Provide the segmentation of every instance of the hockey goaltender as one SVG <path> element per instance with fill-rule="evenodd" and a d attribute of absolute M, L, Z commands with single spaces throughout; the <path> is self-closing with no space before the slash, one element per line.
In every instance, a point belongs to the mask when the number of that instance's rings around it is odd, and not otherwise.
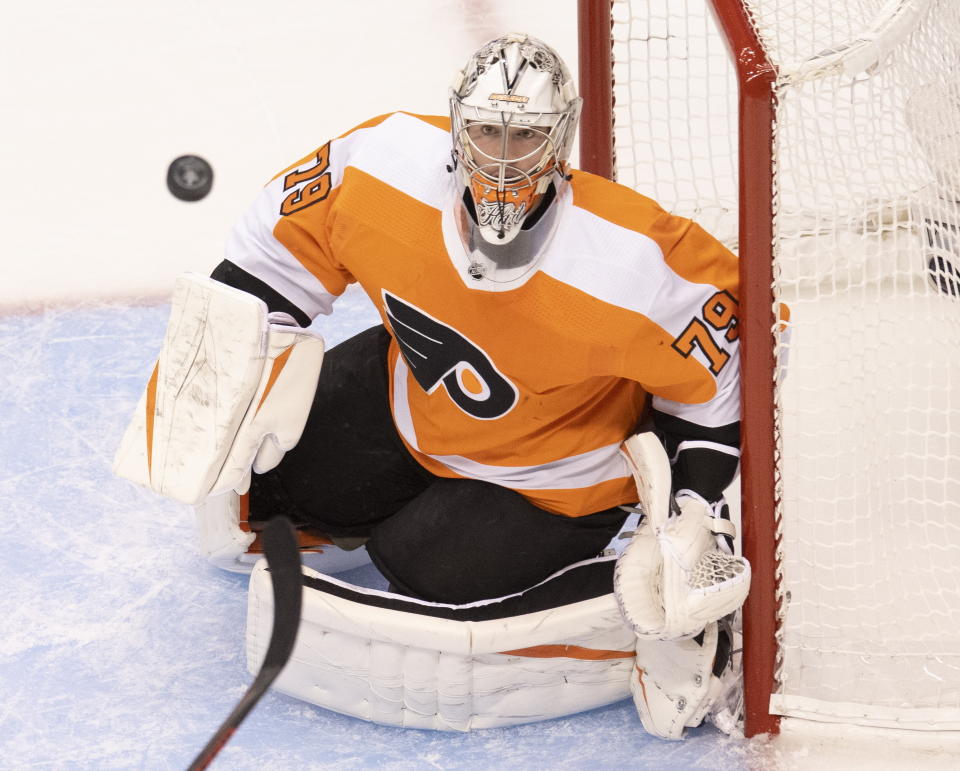
<path fill-rule="evenodd" d="M 357 587 L 305 567 L 303 613 L 297 647 L 277 688 L 330 709 L 389 724 L 455 731 L 540 720 L 633 696 L 645 729 L 675 739 L 707 717 L 734 731 L 739 709 L 730 620 L 748 592 L 750 566 L 733 552 L 733 531 L 722 496 L 739 462 L 737 258 L 699 227 L 629 189 L 567 165 L 582 103 L 567 68 L 552 48 L 527 35 L 509 34 L 487 43 L 471 57 L 452 85 L 449 118 L 396 112 L 375 118 L 328 142 L 272 179 L 232 230 L 224 258 L 209 278 L 189 274 L 178 279 L 160 359 L 116 458 L 116 473 L 197 508 L 202 551 L 221 568 L 252 571 L 247 634 L 249 666 L 255 670 L 270 630 L 270 573 L 249 553 L 258 527 L 278 514 L 297 524 L 304 543 L 326 542 L 330 555 L 362 547 L 389 583 L 389 592 Z M 328 350 L 310 326 L 355 281 L 362 285 L 383 322 Z"/>

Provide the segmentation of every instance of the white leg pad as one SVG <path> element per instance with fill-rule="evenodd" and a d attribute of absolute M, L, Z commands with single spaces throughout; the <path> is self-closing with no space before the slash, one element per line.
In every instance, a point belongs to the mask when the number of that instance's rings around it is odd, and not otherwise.
<path fill-rule="evenodd" d="M 234 572 L 250 573 L 258 555 L 246 555 L 247 550 L 255 538 L 255 533 L 242 531 L 239 526 L 240 506 L 239 496 L 234 490 L 229 492 L 207 498 L 196 506 L 196 520 L 200 551 L 213 565 Z"/>
<path fill-rule="evenodd" d="M 240 495 L 232 491 L 207 498 L 195 507 L 197 532 L 200 552 L 216 567 L 235 573 L 250 574 L 262 554 L 248 552 L 256 537 L 255 533 L 240 527 L 241 513 Z M 340 549 L 335 545 L 326 543 L 321 546 L 312 545 L 302 546 L 301 560 L 304 564 L 324 574 L 332 575 L 371 563 L 365 547 L 349 550 Z"/>
<path fill-rule="evenodd" d="M 718 623 L 710 623 L 704 630 L 703 645 L 699 645 L 693 638 L 666 641 L 638 639 L 636 643 L 636 664 L 630 684 L 631 692 L 643 726 L 648 733 L 661 738 L 677 740 L 683 738 L 686 727 L 698 726 L 719 694 L 722 682 L 711 674 L 716 652 L 718 633 Z"/>
<path fill-rule="evenodd" d="M 274 685 L 280 691 L 334 711 L 385 724 L 422 729 L 462 731 L 546 720 L 626 699 L 634 660 L 634 634 L 624 625 L 612 595 L 519 615 L 480 620 L 460 620 L 423 614 L 414 608 L 457 608 L 468 612 L 486 602 L 457 607 L 426 603 L 345 584 L 304 568 L 303 614 L 294 653 Z M 248 670 L 256 672 L 266 653 L 272 621 L 272 596 L 269 571 L 261 560 L 251 576 L 246 637 Z M 310 585 L 318 577 L 339 590 L 329 591 Z M 397 608 L 378 605 L 393 598 L 403 602 Z"/>

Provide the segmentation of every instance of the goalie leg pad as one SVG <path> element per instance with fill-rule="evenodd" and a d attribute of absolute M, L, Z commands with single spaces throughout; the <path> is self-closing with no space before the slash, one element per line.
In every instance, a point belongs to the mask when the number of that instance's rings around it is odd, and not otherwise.
<path fill-rule="evenodd" d="M 246 551 L 255 539 L 255 533 L 243 531 L 239 526 L 240 510 L 240 497 L 234 490 L 223 494 L 207 498 L 196 507 L 196 520 L 200 551 L 215 566 L 233 572 L 250 573 L 256 560 L 245 559 Z"/>
<path fill-rule="evenodd" d="M 308 330 L 271 323 L 264 303 L 256 297 L 207 278 L 188 274 L 177 279 L 165 340 L 157 364 L 119 448 L 114 463 L 114 473 L 178 501 L 195 505 L 208 496 L 233 490 L 245 491 L 251 467 L 261 472 L 277 464 L 283 453 L 298 442 L 311 407 L 323 355 L 323 339 Z"/>
<path fill-rule="evenodd" d="M 238 494 L 232 490 L 223 494 L 209 497 L 195 507 L 200 552 L 216 567 L 232 572 L 249 574 L 263 554 L 257 543 L 257 534 L 250 529 L 246 507 Z M 330 539 L 318 534 L 298 531 L 302 562 L 321 573 L 332 575 L 368 564 L 370 559 L 364 546 L 346 542 L 362 539 L 337 539 L 339 546 Z"/>
<path fill-rule="evenodd" d="M 431 603 L 349 585 L 304 568 L 303 615 L 294 654 L 275 683 L 278 690 L 322 707 L 375 722 L 413 728 L 456 731 L 511 725 L 550 719 L 616 702 L 628 696 L 634 657 L 634 635 L 622 622 L 615 600 L 610 592 L 571 603 L 569 588 L 589 580 L 582 571 L 603 570 L 602 577 L 609 582 L 611 559 L 603 558 L 571 567 L 569 577 L 562 573 L 523 594 L 460 606 Z M 246 639 L 248 670 L 256 672 L 265 654 L 272 621 L 272 596 L 269 572 L 261 561 L 251 574 Z M 529 597 L 538 591 L 551 594 L 547 603 Z M 567 580 L 553 592 L 549 582 Z"/>
<path fill-rule="evenodd" d="M 652 735 L 666 739 L 677 740 L 682 738 L 686 728 L 699 725 L 719 694 L 721 682 L 712 672 L 718 642 L 718 623 L 711 623 L 704 628 L 701 645 L 695 638 L 666 641 L 637 638 L 636 646 L 636 664 L 630 684 L 633 698 L 644 729 Z"/>

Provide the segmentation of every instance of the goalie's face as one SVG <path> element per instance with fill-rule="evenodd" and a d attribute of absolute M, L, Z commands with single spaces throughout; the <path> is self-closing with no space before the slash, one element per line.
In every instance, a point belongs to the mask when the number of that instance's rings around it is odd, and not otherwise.
<path fill-rule="evenodd" d="M 531 126 L 507 126 L 491 122 L 472 122 L 465 128 L 471 157 L 477 166 L 477 170 L 483 178 L 494 184 L 525 181 L 527 176 L 538 171 L 543 171 L 553 153 L 550 137 L 543 129 Z"/>
<path fill-rule="evenodd" d="M 534 212 L 541 200 L 544 187 L 537 184 L 555 167 L 556 161 L 553 142 L 548 129 L 527 125 L 512 125 L 507 121 L 472 121 L 465 125 L 460 135 L 461 158 L 469 174 L 470 189 L 479 223 L 487 232 L 488 239 L 502 241 L 509 230 L 512 239 L 523 220 Z"/>

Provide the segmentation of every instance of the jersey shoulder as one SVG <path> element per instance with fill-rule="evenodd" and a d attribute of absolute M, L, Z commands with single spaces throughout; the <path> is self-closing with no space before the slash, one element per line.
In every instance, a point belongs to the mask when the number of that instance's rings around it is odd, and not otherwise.
<path fill-rule="evenodd" d="M 737 257 L 715 238 L 690 219 L 668 212 L 656 201 L 630 188 L 596 175 L 581 171 L 574 171 L 571 182 L 574 206 L 610 224 L 646 237 L 656 244 L 661 258 L 672 273 L 687 281 L 710 284 L 721 289 L 735 292 L 738 282 Z"/>
<path fill-rule="evenodd" d="M 344 138 L 360 130 L 378 127 L 386 125 L 389 127 L 404 126 L 411 129 L 418 124 L 422 124 L 422 127 L 431 127 L 446 132 L 450 132 L 450 120 L 449 116 L 423 115 L 402 111 L 395 111 L 377 116 L 354 127 L 340 135 L 338 139 Z"/>
<path fill-rule="evenodd" d="M 572 174 L 573 205 L 615 225 L 636 232 L 653 239 L 663 248 L 665 244 L 679 240 L 692 223 L 688 219 L 670 214 L 654 200 L 628 187 L 591 173 L 575 170 Z"/>
<path fill-rule="evenodd" d="M 434 145 L 450 132 L 450 118 L 445 116 L 423 115 L 400 111 L 378 115 L 351 128 L 324 145 L 286 167 L 272 178 L 271 182 L 303 167 L 314 165 L 327 146 L 334 144 L 338 147 L 334 161 L 342 166 L 349 164 L 352 155 L 366 147 L 379 146 L 392 149 L 392 153 L 399 157 L 407 154 L 407 150 L 414 146 L 418 152 L 424 143 Z"/>

